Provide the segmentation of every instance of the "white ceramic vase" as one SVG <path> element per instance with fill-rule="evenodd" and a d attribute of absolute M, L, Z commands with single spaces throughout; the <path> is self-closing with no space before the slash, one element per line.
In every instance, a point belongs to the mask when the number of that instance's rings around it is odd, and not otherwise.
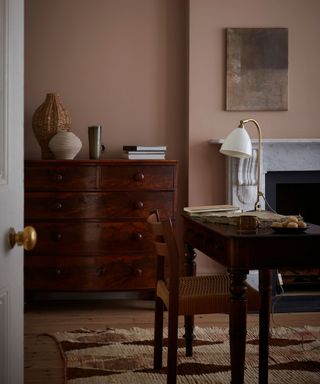
<path fill-rule="evenodd" d="M 52 137 L 48 145 L 50 149 L 54 155 L 56 159 L 73 159 L 78 153 L 82 147 L 82 143 L 80 139 L 73 133 L 69 131 L 60 131 Z"/>

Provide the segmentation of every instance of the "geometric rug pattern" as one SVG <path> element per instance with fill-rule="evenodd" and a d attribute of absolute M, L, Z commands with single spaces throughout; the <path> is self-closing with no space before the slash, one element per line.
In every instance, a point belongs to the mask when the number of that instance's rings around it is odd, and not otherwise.
<path fill-rule="evenodd" d="M 82 329 L 64 332 L 59 332 L 49 335 L 56 340 L 65 364 L 65 384 L 166 384 L 166 339 L 164 344 L 163 361 L 163 368 L 157 371 L 153 370 L 153 329 L 132 328 L 130 329 L 116 329 L 96 330 Z M 320 327 L 306 326 L 302 328 L 275 327 L 271 329 L 271 337 L 269 351 L 269 384 L 320 384 Z M 230 367 L 228 328 L 207 328 L 195 327 L 195 335 L 193 357 L 185 357 L 184 342 L 183 337 L 184 329 L 179 329 L 178 364 L 178 374 L 177 383 L 186 384 L 229 383 L 231 378 Z M 252 384 L 258 383 L 258 328 L 248 329 L 246 351 L 245 383 Z"/>

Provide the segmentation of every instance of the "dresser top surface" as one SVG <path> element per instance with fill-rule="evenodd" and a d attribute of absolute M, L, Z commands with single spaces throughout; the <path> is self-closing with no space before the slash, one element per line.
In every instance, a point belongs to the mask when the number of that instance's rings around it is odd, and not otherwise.
<path fill-rule="evenodd" d="M 98 160 L 84 159 L 78 159 L 74 160 L 25 160 L 25 165 L 60 165 L 58 166 L 65 165 L 133 165 L 137 164 L 156 165 L 171 165 L 179 163 L 177 160 L 158 160 L 148 159 L 138 160 L 116 159 L 102 159 Z"/>

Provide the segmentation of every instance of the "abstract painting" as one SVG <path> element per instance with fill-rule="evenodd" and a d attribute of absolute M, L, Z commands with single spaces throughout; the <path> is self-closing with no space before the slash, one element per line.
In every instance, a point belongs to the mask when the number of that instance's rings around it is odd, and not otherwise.
<path fill-rule="evenodd" d="M 288 110 L 288 28 L 226 28 L 226 110 L 231 111 L 281 111 Z"/>

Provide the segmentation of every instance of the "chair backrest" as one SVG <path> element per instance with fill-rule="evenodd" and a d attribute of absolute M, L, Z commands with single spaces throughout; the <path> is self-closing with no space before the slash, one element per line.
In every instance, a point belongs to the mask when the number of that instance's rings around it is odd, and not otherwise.
<path fill-rule="evenodd" d="M 154 249 L 157 256 L 157 280 L 163 280 L 167 285 L 171 295 L 174 291 L 178 292 L 179 270 L 180 261 L 179 252 L 173 230 L 172 220 L 170 219 L 161 220 L 158 210 L 151 213 L 147 219 L 151 232 L 153 236 L 152 240 L 154 245 Z"/>

